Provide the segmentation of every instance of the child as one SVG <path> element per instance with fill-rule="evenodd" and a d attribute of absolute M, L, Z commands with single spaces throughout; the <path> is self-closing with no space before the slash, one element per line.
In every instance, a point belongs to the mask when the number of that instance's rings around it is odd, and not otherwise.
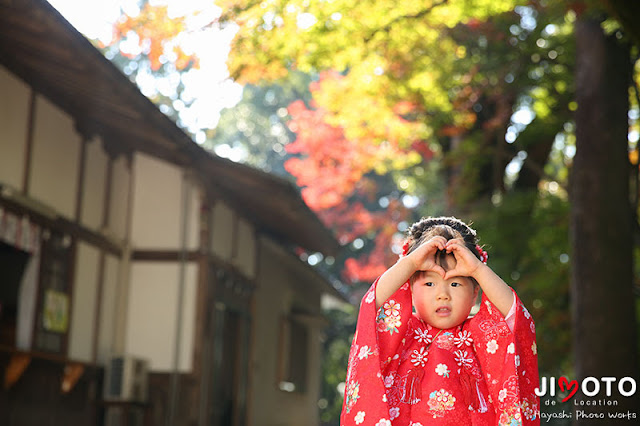
<path fill-rule="evenodd" d="M 515 293 L 486 265 L 487 255 L 477 244 L 476 232 L 461 221 L 451 217 L 422 218 L 411 227 L 400 259 L 380 277 L 363 298 L 350 353 L 341 425 L 405 426 L 450 425 L 539 425 L 539 401 L 533 390 L 538 384 L 537 355 L 534 321 Z M 476 300 L 480 286 L 483 291 L 479 312 L 472 318 L 468 316 Z"/>

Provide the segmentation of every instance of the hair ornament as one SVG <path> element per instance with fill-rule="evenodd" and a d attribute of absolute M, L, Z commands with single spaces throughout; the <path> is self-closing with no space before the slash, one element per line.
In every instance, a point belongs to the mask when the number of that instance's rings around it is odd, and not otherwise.
<path fill-rule="evenodd" d="M 404 243 L 402 247 L 402 252 L 400 256 L 400 257 L 404 257 L 408 254 L 409 248 L 409 239 L 407 239 Z"/>
<path fill-rule="evenodd" d="M 482 249 L 479 245 L 476 244 L 475 248 L 479 255 L 482 262 L 482 263 L 487 264 L 488 258 L 488 253 Z"/>

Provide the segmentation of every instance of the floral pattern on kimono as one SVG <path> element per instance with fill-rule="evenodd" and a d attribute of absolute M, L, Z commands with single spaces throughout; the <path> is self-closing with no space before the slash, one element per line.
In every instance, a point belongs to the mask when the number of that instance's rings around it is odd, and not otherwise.
<path fill-rule="evenodd" d="M 413 313 L 409 283 L 405 284 L 376 311 L 375 304 L 376 281 L 365 295 L 361 303 L 357 326 L 350 350 L 341 425 L 404 426 L 449 425 L 492 425 L 527 426 L 540 424 L 539 400 L 534 391 L 538 384 L 537 351 L 535 340 L 535 325 L 530 315 L 514 291 L 514 304 L 508 317 L 515 319 L 510 327 L 495 306 L 483 295 L 478 313 L 458 326 L 447 330 L 440 330 L 425 323 Z"/>

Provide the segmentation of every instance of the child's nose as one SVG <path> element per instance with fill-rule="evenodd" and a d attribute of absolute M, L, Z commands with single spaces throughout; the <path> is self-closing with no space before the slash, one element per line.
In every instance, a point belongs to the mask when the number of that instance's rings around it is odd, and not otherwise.
<path fill-rule="evenodd" d="M 440 288 L 437 295 L 437 299 L 440 300 L 448 300 L 450 299 L 450 295 L 447 287 L 442 287 L 444 288 Z"/>

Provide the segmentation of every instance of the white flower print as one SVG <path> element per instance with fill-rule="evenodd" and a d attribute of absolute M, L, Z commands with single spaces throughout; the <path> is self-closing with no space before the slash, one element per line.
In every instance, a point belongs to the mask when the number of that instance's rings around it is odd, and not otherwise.
<path fill-rule="evenodd" d="M 369 347 L 366 345 L 362 347 L 361 346 L 358 356 L 358 358 L 361 360 L 365 358 L 368 358 L 368 356 L 373 354 L 373 351 L 370 351 Z"/>
<path fill-rule="evenodd" d="M 365 302 L 369 304 L 373 302 L 375 298 L 375 292 L 373 291 L 369 291 L 367 294 L 366 299 L 365 297 Z"/>
<path fill-rule="evenodd" d="M 360 424 L 364 422 L 364 420 L 366 413 L 363 411 L 359 411 L 355 417 L 354 419 L 356 424 Z"/>
<path fill-rule="evenodd" d="M 390 420 L 394 420 L 395 418 L 399 417 L 400 410 L 399 407 L 394 407 L 390 409 L 389 408 L 389 412 Z"/>
<path fill-rule="evenodd" d="M 427 344 L 431 343 L 432 339 L 432 337 L 427 330 L 416 329 L 414 332 L 415 332 L 416 336 L 413 337 L 418 341 L 418 342 Z"/>
<path fill-rule="evenodd" d="M 487 300 L 486 302 L 485 300 L 486 307 L 487 305 L 487 309 L 490 315 L 491 313 L 492 315 L 492 310 L 491 303 Z"/>
<path fill-rule="evenodd" d="M 424 367 L 426 363 L 428 354 L 424 347 L 420 347 L 420 351 L 416 350 L 414 350 L 411 356 L 411 362 L 416 366 L 420 365 L 418 366 Z"/>
<path fill-rule="evenodd" d="M 439 364 L 438 364 L 435 370 L 436 373 L 441 376 L 445 377 L 449 377 L 449 374 L 450 372 L 446 364 L 441 364 L 443 363 Z"/>
<path fill-rule="evenodd" d="M 387 393 L 383 394 L 382 398 L 382 402 L 386 402 L 385 403 L 387 402 L 387 398 L 386 394 Z"/>
<path fill-rule="evenodd" d="M 422 426 L 422 424 L 418 422 L 412 422 L 411 421 L 410 426 Z"/>
<path fill-rule="evenodd" d="M 380 419 L 376 424 L 375 426 L 390 426 L 392 425 L 390 421 L 386 419 Z"/>
<path fill-rule="evenodd" d="M 472 359 L 469 355 L 467 351 L 466 351 L 459 350 L 454 352 L 454 358 L 458 365 L 460 366 L 464 366 L 468 368 L 472 365 Z"/>
<path fill-rule="evenodd" d="M 500 402 L 504 402 L 504 401 L 507 396 L 507 390 L 503 388 L 503 389 L 500 390 L 498 395 L 498 399 Z"/>
<path fill-rule="evenodd" d="M 535 356 L 537 353 L 537 347 L 536 342 L 534 342 L 531 347 L 532 352 Z"/>
<path fill-rule="evenodd" d="M 520 356 L 516 355 L 515 358 L 515 366 L 518 367 L 520 366 Z"/>
<path fill-rule="evenodd" d="M 533 321 L 531 321 L 530 324 L 530 329 L 532 333 L 535 333 L 535 326 Z"/>
<path fill-rule="evenodd" d="M 526 307 L 523 306 L 525 305 L 521 305 L 523 312 L 523 316 L 524 314 L 525 318 L 530 319 L 531 317 L 530 313 L 529 312 Z"/>
<path fill-rule="evenodd" d="M 464 331 L 459 332 L 457 336 L 453 339 L 454 344 L 459 347 L 465 346 L 463 345 L 470 346 L 473 342 L 473 340 L 469 331 L 464 330 Z"/>
<path fill-rule="evenodd" d="M 507 353 L 512 354 L 516 353 L 515 352 L 515 347 L 514 343 L 510 343 L 507 348 Z"/>
<path fill-rule="evenodd" d="M 495 354 L 499 346 L 498 345 L 495 339 L 490 341 L 486 344 L 486 349 L 488 353 Z"/>

